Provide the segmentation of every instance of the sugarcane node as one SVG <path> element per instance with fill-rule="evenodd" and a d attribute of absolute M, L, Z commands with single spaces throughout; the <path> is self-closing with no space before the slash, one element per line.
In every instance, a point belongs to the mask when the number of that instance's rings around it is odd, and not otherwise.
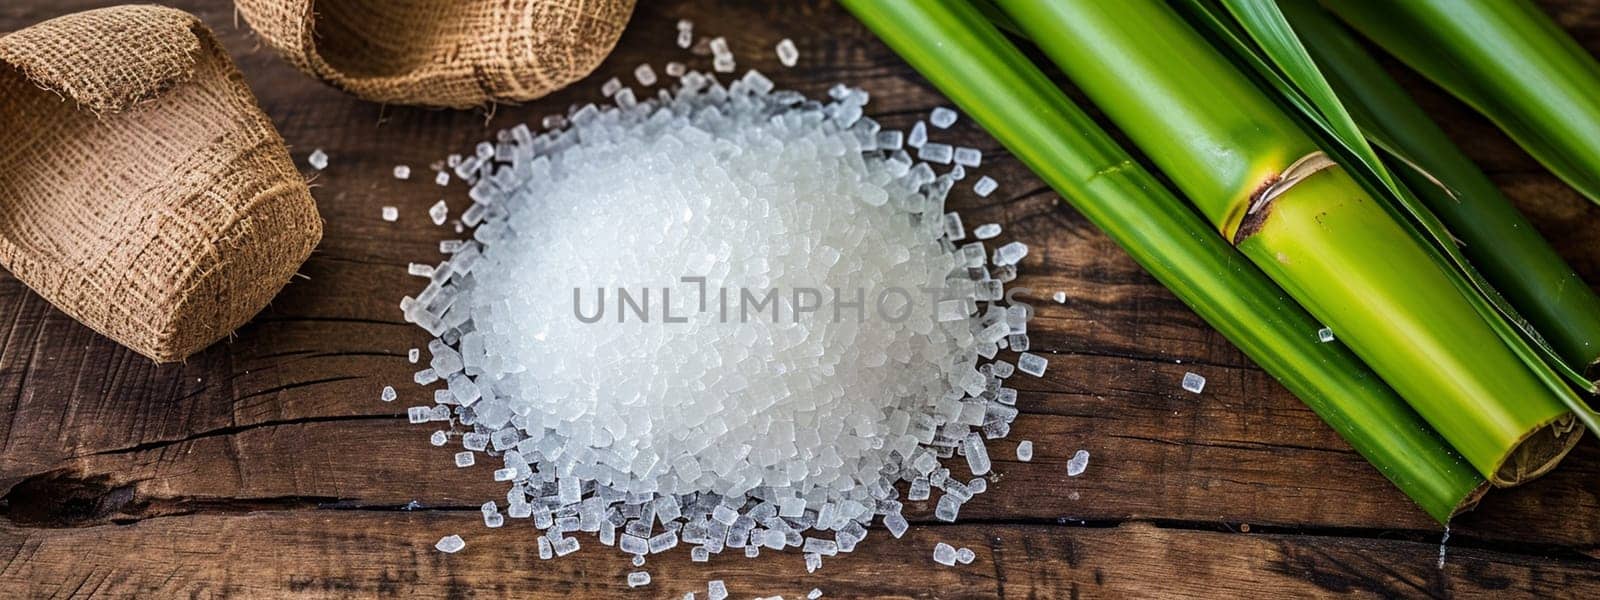
<path fill-rule="evenodd" d="M 1302 156 L 1282 171 L 1268 178 L 1251 195 L 1247 210 L 1232 241 L 1233 245 L 1237 246 L 1261 229 L 1271 211 L 1273 202 L 1296 185 L 1313 175 L 1325 169 L 1339 165 L 1323 152 L 1319 150 Z"/>

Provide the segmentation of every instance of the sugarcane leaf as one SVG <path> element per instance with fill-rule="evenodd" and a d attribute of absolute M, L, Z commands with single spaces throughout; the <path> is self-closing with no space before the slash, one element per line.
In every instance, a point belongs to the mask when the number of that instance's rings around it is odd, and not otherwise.
<path fill-rule="evenodd" d="M 1600 93 L 1600 64 L 1548 15 L 1528 0 L 1463 1 L 1459 0 L 1408 0 L 1404 2 L 1359 0 L 1328 1 L 1325 6 L 1398 58 L 1495 122 L 1500 128 L 1562 180 L 1594 202 L 1600 203 L 1600 104 L 1594 100 Z"/>
<path fill-rule="evenodd" d="M 1200 20 L 1241 60 L 1252 67 L 1328 138 L 1339 146 L 1337 154 L 1355 161 L 1349 171 L 1373 192 L 1420 239 L 1426 240 L 1463 294 L 1530 369 L 1571 408 L 1590 430 L 1600 435 L 1600 413 L 1595 412 L 1571 387 L 1595 393 L 1594 384 L 1562 360 L 1530 323 L 1472 266 L 1445 225 L 1404 185 L 1387 168 L 1302 43 L 1274 0 L 1217 0 L 1226 12 L 1207 0 L 1182 0 L 1189 8 L 1189 14 L 1203 16 Z"/>

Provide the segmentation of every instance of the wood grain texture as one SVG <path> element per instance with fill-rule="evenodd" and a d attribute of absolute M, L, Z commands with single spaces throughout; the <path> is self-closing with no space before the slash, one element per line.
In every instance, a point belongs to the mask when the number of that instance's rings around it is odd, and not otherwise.
<path fill-rule="evenodd" d="M 876 532 L 858 551 L 806 576 L 797 553 L 691 564 L 682 550 L 650 560 L 651 588 L 624 596 L 628 560 L 596 543 L 565 559 L 539 563 L 527 522 L 484 530 L 476 506 L 503 493 L 486 464 L 456 470 L 447 449 L 426 445 L 432 427 L 406 425 L 404 407 L 430 402 L 431 392 L 411 386 L 406 352 L 428 338 L 399 318 L 398 298 L 421 288 L 404 266 L 437 256 L 437 241 L 454 233 L 426 222 L 425 209 L 442 196 L 456 213 L 468 205 L 462 186 L 434 187 L 425 166 L 510 126 L 595 99 L 600 81 L 681 56 L 671 44 L 674 19 L 691 18 L 699 32 L 727 36 L 743 67 L 759 67 L 784 86 L 817 96 L 838 80 L 872 91 L 871 114 L 891 127 L 907 127 L 944 100 L 838 7 L 822 1 L 758 3 L 675 0 L 643 3 L 613 57 L 583 83 L 534 104 L 474 112 L 435 111 L 365 104 L 303 77 L 259 44 L 224 1 L 179 0 L 217 31 L 301 163 L 314 147 L 331 155 L 330 168 L 310 176 L 326 224 L 324 242 L 280 298 L 235 336 L 182 364 L 159 367 L 91 333 L 0 272 L 0 594 L 7 596 L 354 596 L 679 597 L 713 578 L 726 578 L 736 597 L 823 589 L 831 597 L 1298 596 L 1344 594 L 1391 596 L 1600 596 L 1600 449 L 1585 441 L 1557 472 L 1523 488 L 1495 493 L 1453 525 L 1445 568 L 1437 568 L 1440 530 L 1296 400 L 1188 310 L 970 122 L 961 121 L 947 136 L 985 151 L 985 170 L 1003 184 L 987 202 L 961 195 L 956 202 L 969 225 L 995 221 L 1033 248 L 1018 285 L 1070 296 L 1065 305 L 1044 301 L 1030 336 L 1052 359 L 1046 378 L 1020 378 L 1022 413 L 1009 440 L 995 444 L 997 480 L 950 525 L 931 524 L 925 503 L 910 504 L 919 524 L 901 541 Z M 1600 250 L 1592 241 L 1600 210 L 1565 187 L 1471 111 L 1398 68 L 1394 71 L 1589 281 L 1600 281 Z M 22 0 L 0 3 L 0 32 L 110 2 Z M 1544 3 L 1592 51 L 1600 50 L 1600 3 L 1562 0 Z M 980 556 L 974 565 L 947 569 L 931 563 L 931 546 L 940 539 L 972 547 Z M 781 37 L 792 37 L 803 52 L 800 67 L 781 69 L 770 48 Z M 432 541 L 448 533 L 462 533 L 469 550 L 449 557 L 431 550 Z M 1094 454 L 1086 474 L 1068 479 L 1064 463 L 1080 447 Z M 1210 379 L 1203 396 L 1178 388 L 1185 370 Z M 1015 441 L 1035 440 L 1034 462 L 1012 461 Z M 376 397 L 386 383 L 400 388 L 401 401 L 385 405 Z M 411 182 L 390 177 L 395 163 L 414 167 Z M 385 204 L 402 209 L 397 224 L 378 218 Z"/>

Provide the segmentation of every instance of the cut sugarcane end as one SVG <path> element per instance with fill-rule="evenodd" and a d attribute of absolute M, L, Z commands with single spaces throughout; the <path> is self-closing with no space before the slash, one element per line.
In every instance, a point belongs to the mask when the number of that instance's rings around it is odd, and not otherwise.
<path fill-rule="evenodd" d="M 1552 470 L 1570 451 L 1582 437 L 1584 429 L 1573 414 L 1565 413 L 1527 433 L 1506 456 L 1488 481 L 1497 487 L 1510 487 L 1522 484 L 1537 478 Z"/>

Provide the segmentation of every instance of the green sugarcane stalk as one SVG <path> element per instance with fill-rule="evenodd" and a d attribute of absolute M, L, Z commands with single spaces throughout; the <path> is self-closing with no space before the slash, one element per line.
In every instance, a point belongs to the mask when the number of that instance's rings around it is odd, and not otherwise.
<path fill-rule="evenodd" d="M 1484 486 L 1477 472 L 1435 434 L 1414 411 L 1341 344 L 1316 342 L 1318 323 L 1245 259 L 1106 134 L 971 5 L 963 0 L 906 3 L 899 0 L 843 0 L 843 4 L 899 54 L 1178 297 L 1298 397 L 1431 516 L 1442 522 L 1475 503 Z"/>
<path fill-rule="evenodd" d="M 1408 163 L 1395 170 L 1464 244 L 1464 252 L 1494 286 L 1509 299 L 1571 366 L 1593 378 L 1600 355 L 1600 298 L 1560 257 L 1500 191 L 1360 45 L 1353 35 L 1313 0 L 1277 0 L 1280 7 L 1362 130 Z"/>
<path fill-rule="evenodd" d="M 1177 186 L 1218 231 L 1311 313 L 1327 325 L 1493 484 L 1516 485 L 1551 469 L 1578 439 L 1570 412 L 1483 320 L 1437 260 L 1341 167 L 1332 163 L 1296 122 L 1165 5 L 1155 0 L 1000 0 L 996 2 Z"/>
<path fill-rule="evenodd" d="M 1525 0 L 1329 0 L 1325 6 L 1383 48 L 1489 118 L 1561 179 L 1595 202 L 1600 203 L 1600 64 L 1539 8 Z"/>

